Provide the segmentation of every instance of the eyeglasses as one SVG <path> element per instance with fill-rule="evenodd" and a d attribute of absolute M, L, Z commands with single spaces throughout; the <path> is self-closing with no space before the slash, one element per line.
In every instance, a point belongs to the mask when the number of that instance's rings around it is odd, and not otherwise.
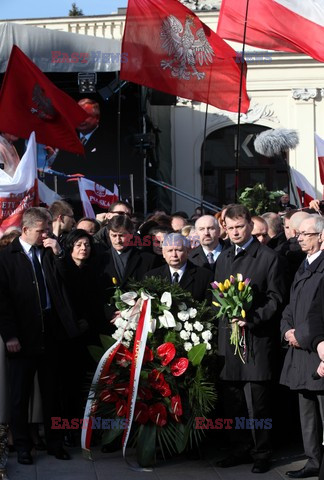
<path fill-rule="evenodd" d="M 301 233 L 297 233 L 296 236 L 298 239 L 300 236 L 309 237 L 315 235 L 320 235 L 320 233 L 318 232 L 299 232 Z"/>

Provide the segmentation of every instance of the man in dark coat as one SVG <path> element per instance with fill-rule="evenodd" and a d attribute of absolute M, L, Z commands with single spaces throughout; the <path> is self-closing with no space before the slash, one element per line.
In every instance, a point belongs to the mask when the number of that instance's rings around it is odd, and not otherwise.
<path fill-rule="evenodd" d="M 217 260 L 215 275 L 215 281 L 221 282 L 233 275 L 241 274 L 244 279 L 250 278 L 253 292 L 253 302 L 251 308 L 246 313 L 246 318 L 231 319 L 243 329 L 245 334 L 244 363 L 238 355 L 234 355 L 234 347 L 230 343 L 231 329 L 227 318 L 220 319 L 218 330 L 219 337 L 218 344 L 225 418 L 245 417 L 265 420 L 271 418 L 269 406 L 269 384 L 272 377 L 276 338 L 279 337 L 279 320 L 277 316 L 285 300 L 285 280 L 277 254 L 266 246 L 259 243 L 252 235 L 253 225 L 249 211 L 243 205 L 233 205 L 226 210 L 225 219 L 226 229 L 233 246 L 223 252 Z M 260 429 L 236 429 L 228 430 L 233 451 L 232 455 L 217 463 L 221 467 L 231 467 L 248 461 L 247 451 L 254 460 L 252 473 L 262 473 L 268 470 L 271 451 L 270 444 L 269 431 L 265 426 Z"/>
<path fill-rule="evenodd" d="M 307 463 L 302 469 L 285 473 L 289 478 L 305 478 L 318 475 L 322 457 L 321 442 L 319 441 L 320 435 L 323 439 L 323 429 L 318 426 L 324 423 L 324 379 L 314 380 L 311 375 L 317 370 L 319 362 L 318 354 L 309 350 L 308 334 L 309 322 L 308 313 L 321 279 L 323 278 L 324 268 L 324 252 L 320 249 L 322 244 L 321 233 L 324 227 L 324 218 L 317 215 L 311 215 L 301 223 L 298 241 L 302 250 L 307 256 L 305 261 L 300 266 L 295 276 L 291 289 L 290 302 L 283 312 L 281 323 L 281 330 L 283 338 L 289 345 L 281 375 L 280 383 L 287 386 L 291 389 L 299 392 L 299 400 L 300 418 L 304 447 L 307 458 Z"/>
<path fill-rule="evenodd" d="M 188 239 L 180 234 L 176 233 L 172 233 L 165 236 L 163 243 L 162 250 L 166 265 L 151 270 L 147 273 L 146 277 L 160 277 L 172 283 L 178 283 L 185 290 L 189 291 L 195 300 L 200 301 L 211 299 L 211 289 L 210 285 L 213 279 L 213 275 L 210 270 L 195 265 L 188 260 L 189 248 Z"/>
<path fill-rule="evenodd" d="M 217 219 L 211 215 L 204 215 L 195 221 L 195 232 L 199 239 L 200 245 L 189 253 L 189 261 L 198 266 L 208 268 L 214 273 L 217 259 L 224 247 L 223 241 L 219 239 L 220 233 L 220 228 Z"/>
<path fill-rule="evenodd" d="M 48 213 L 42 208 L 31 208 L 24 213 L 22 221 L 22 234 L 5 249 L 0 252 L 0 333 L 5 344 L 8 356 L 11 400 L 11 429 L 18 456 L 18 463 L 29 464 L 33 462 L 30 453 L 32 445 L 28 429 L 28 405 L 36 371 L 38 376 L 43 405 L 44 422 L 48 453 L 65 460 L 71 457 L 62 449 L 62 435 L 59 430 L 52 429 L 51 417 L 60 417 L 60 393 L 62 366 L 59 360 L 68 346 L 69 339 L 77 337 L 80 333 L 76 323 L 72 309 L 64 295 L 61 287 L 52 274 L 53 255 L 62 255 L 62 250 L 56 239 L 48 238 L 49 226 Z"/>

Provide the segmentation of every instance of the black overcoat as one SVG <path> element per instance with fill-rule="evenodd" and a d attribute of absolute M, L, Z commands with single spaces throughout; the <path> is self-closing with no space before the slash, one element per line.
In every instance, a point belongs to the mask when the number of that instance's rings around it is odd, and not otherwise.
<path fill-rule="evenodd" d="M 324 390 L 324 379 L 316 380 L 312 379 L 312 374 L 316 371 L 320 361 L 317 353 L 311 351 L 311 347 L 308 340 L 309 322 L 308 314 L 320 282 L 323 277 L 324 267 L 324 252 L 322 252 L 318 258 L 309 265 L 304 272 L 304 261 L 296 273 L 291 289 L 290 296 L 290 301 L 283 313 L 281 324 L 281 332 L 283 337 L 286 332 L 291 329 L 295 329 L 295 336 L 301 348 L 296 348 L 289 345 L 280 378 L 280 383 L 287 386 L 293 390 Z"/>
<path fill-rule="evenodd" d="M 217 261 L 215 275 L 215 280 L 222 283 L 232 275 L 242 274 L 244 279 L 250 278 L 253 292 L 253 303 L 246 315 L 247 324 L 245 328 L 247 347 L 245 365 L 241 360 L 238 355 L 234 355 L 234 346 L 230 344 L 230 326 L 227 318 L 219 319 L 218 340 L 218 348 L 220 367 L 220 376 L 223 380 L 238 381 L 266 381 L 272 378 L 274 358 L 276 351 L 275 346 L 278 342 L 280 333 L 279 328 L 279 320 L 286 297 L 285 275 L 276 252 L 263 245 L 254 238 L 253 242 L 244 250 L 235 256 L 235 247 L 233 246 L 221 253 Z"/>
<path fill-rule="evenodd" d="M 51 324 L 44 324 L 44 319 L 38 293 L 37 284 L 32 264 L 23 249 L 17 237 L 10 245 L 0 252 L 0 334 L 5 342 L 14 337 L 18 338 L 22 347 L 20 355 L 29 355 L 42 353 L 44 341 L 44 330 L 58 340 L 64 340 L 70 338 L 78 337 L 81 333 L 77 325 L 75 314 L 63 285 L 56 278 L 53 271 L 53 254 L 51 249 L 43 249 L 42 264 L 51 301 L 53 313 L 51 317 Z"/>
<path fill-rule="evenodd" d="M 208 269 L 201 267 L 196 266 L 189 261 L 187 261 L 186 269 L 179 283 L 179 284 L 184 290 L 189 291 L 194 299 L 201 302 L 207 298 L 207 301 L 211 299 L 211 287 L 210 285 L 213 280 L 213 273 Z M 171 283 L 171 278 L 170 269 L 167 264 L 163 266 L 152 270 L 147 273 L 147 277 L 160 277 L 167 280 Z"/>

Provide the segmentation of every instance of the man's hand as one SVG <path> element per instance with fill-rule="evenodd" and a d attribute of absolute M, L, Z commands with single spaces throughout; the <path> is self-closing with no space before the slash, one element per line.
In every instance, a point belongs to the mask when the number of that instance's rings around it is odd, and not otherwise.
<path fill-rule="evenodd" d="M 323 362 L 324 360 L 324 341 L 320 342 L 317 346 L 317 350 L 319 357 Z"/>
<path fill-rule="evenodd" d="M 55 255 L 59 255 L 62 253 L 62 249 L 56 239 L 51 238 L 47 238 L 43 240 L 43 244 L 44 248 L 51 248 L 54 254 Z"/>
<path fill-rule="evenodd" d="M 320 211 L 319 205 L 320 203 L 321 202 L 317 199 L 313 199 L 315 200 L 310 201 L 309 206 L 309 208 L 314 209 L 318 212 Z"/>
<path fill-rule="evenodd" d="M 320 377 L 324 377 L 324 363 L 322 360 L 321 363 L 320 362 L 318 369 L 317 367 L 317 372 Z"/>
<path fill-rule="evenodd" d="M 284 337 L 288 342 L 290 346 L 296 347 L 300 348 L 300 346 L 297 341 L 295 335 L 295 329 L 290 329 L 285 333 Z"/>
<path fill-rule="evenodd" d="M 19 341 L 17 337 L 14 337 L 12 338 L 6 342 L 6 345 L 8 352 L 12 353 L 16 353 L 20 351 L 21 350 L 21 346 Z"/>
<path fill-rule="evenodd" d="M 247 322 L 241 318 L 233 318 L 232 321 L 232 323 L 236 323 L 240 326 L 238 327 L 242 327 L 246 326 Z"/>

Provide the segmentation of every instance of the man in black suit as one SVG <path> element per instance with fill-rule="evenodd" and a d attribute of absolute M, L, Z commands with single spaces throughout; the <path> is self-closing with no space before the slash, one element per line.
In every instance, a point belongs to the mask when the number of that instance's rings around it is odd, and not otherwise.
<path fill-rule="evenodd" d="M 221 282 L 240 273 L 244 279 L 250 278 L 253 292 L 253 302 L 251 308 L 246 313 L 246 318 L 234 318 L 231 322 L 237 322 L 245 334 L 245 348 L 242 348 L 243 362 L 238 355 L 234 355 L 234 346 L 230 343 L 231 328 L 227 317 L 220 319 L 218 329 L 218 348 L 219 354 L 221 387 L 225 418 L 232 418 L 235 426 L 236 417 L 254 421 L 260 419 L 271 419 L 269 404 L 270 383 L 273 373 L 273 364 L 276 354 L 276 343 L 279 336 L 279 320 L 278 315 L 285 301 L 285 281 L 278 255 L 266 246 L 262 244 L 252 236 L 253 224 L 250 213 L 247 208 L 241 205 L 233 205 L 226 210 L 225 219 L 227 233 L 233 245 L 220 255 L 216 264 L 215 281 Z M 254 462 L 252 473 L 262 473 L 268 471 L 271 452 L 269 431 L 265 424 L 262 429 L 254 428 L 249 430 L 244 428 L 227 430 L 230 436 L 232 455 L 218 462 L 218 466 L 225 468 L 249 462 L 249 453 Z"/>
<path fill-rule="evenodd" d="M 54 255 L 62 256 L 62 250 L 56 239 L 47 237 L 50 229 L 48 212 L 41 208 L 31 208 L 24 213 L 22 220 L 22 234 L 5 249 L 0 252 L 0 333 L 5 344 L 8 356 L 11 403 L 11 429 L 18 456 L 18 462 L 22 464 L 34 463 L 30 454 L 32 446 L 28 428 L 28 405 L 36 371 L 37 371 L 42 399 L 45 432 L 48 453 L 59 459 L 69 460 L 69 455 L 62 447 L 62 435 L 60 430 L 52 429 L 52 417 L 60 417 L 61 413 L 60 401 L 61 389 L 61 379 L 64 374 L 64 367 L 60 361 L 69 347 L 69 340 L 81 335 L 67 298 L 62 291 L 60 283 L 56 281 L 53 272 Z"/>
<path fill-rule="evenodd" d="M 319 362 L 318 354 L 310 351 L 308 338 L 309 322 L 309 311 L 324 272 L 324 253 L 321 249 L 322 241 L 321 236 L 324 226 L 324 218 L 316 214 L 308 216 L 300 225 L 300 230 L 297 238 L 303 252 L 307 254 L 306 260 L 302 262 L 295 276 L 291 289 L 290 302 L 284 311 L 281 322 L 281 332 L 288 345 L 288 350 L 285 358 L 280 380 L 281 384 L 288 386 L 291 390 L 298 391 L 301 429 L 307 462 L 302 469 L 285 472 L 289 478 L 305 478 L 318 475 L 322 458 L 322 446 L 319 438 L 323 438 L 323 428 L 318 427 L 324 423 L 324 379 L 313 380 L 312 375 L 317 369 Z"/>
<path fill-rule="evenodd" d="M 189 248 L 188 239 L 180 234 L 176 233 L 172 233 L 165 236 L 162 247 L 163 256 L 167 264 L 147 272 L 147 277 L 161 277 L 173 283 L 177 282 L 185 290 L 189 291 L 195 300 L 200 301 L 211 299 L 211 290 L 210 285 L 213 279 L 213 275 L 210 270 L 196 266 L 188 260 Z"/>
<path fill-rule="evenodd" d="M 223 241 L 219 238 L 220 234 L 220 228 L 217 219 L 211 215 L 203 215 L 195 221 L 195 232 L 199 239 L 200 245 L 191 251 L 189 255 L 189 260 L 194 264 L 198 266 L 207 268 L 214 272 L 217 259 L 224 247 Z"/>

